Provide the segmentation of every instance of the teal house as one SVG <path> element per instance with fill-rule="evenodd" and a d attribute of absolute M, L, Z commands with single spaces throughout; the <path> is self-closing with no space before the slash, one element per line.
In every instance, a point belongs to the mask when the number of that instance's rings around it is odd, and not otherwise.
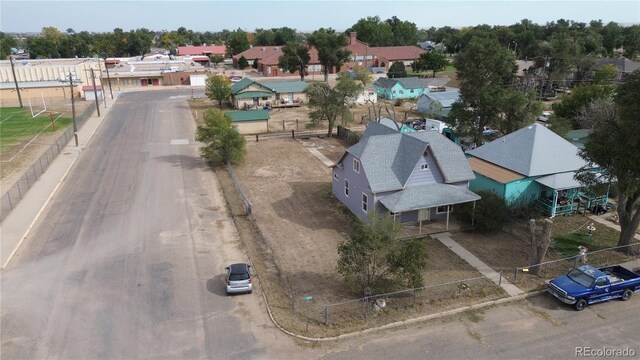
<path fill-rule="evenodd" d="M 470 190 L 474 191 L 489 190 L 505 199 L 510 207 L 524 207 L 534 205 L 550 217 L 576 212 L 580 206 L 590 208 L 597 204 L 606 204 L 607 196 L 591 197 L 584 192 L 580 183 L 574 179 L 575 172 L 588 164 L 578 154 L 579 148 L 540 124 L 532 124 L 467 152 L 468 160 L 476 176 L 470 183 Z"/>
<path fill-rule="evenodd" d="M 379 98 L 392 99 L 392 100 L 399 99 L 410 99 L 417 98 L 425 92 L 428 86 L 424 79 L 416 77 L 408 77 L 406 78 L 378 78 L 373 84 L 373 86 L 376 91 Z"/>

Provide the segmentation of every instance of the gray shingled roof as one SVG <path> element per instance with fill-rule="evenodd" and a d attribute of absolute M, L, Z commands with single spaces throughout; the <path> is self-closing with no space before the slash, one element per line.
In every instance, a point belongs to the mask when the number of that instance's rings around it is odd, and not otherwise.
<path fill-rule="evenodd" d="M 345 151 L 359 159 L 369 182 L 372 192 L 376 193 L 386 191 L 400 190 L 404 187 L 416 164 L 428 146 L 443 174 L 446 183 L 451 183 L 470 180 L 475 178 L 460 147 L 452 142 L 444 136 L 436 132 L 421 132 L 409 134 L 404 134 L 378 123 L 372 122 L 368 126 L 360 141 Z"/>
<path fill-rule="evenodd" d="M 550 188 L 557 190 L 562 190 L 582 187 L 583 185 L 578 181 L 574 179 L 575 172 L 568 172 L 564 173 L 554 174 L 535 179 L 535 181 Z"/>
<path fill-rule="evenodd" d="M 560 136 L 540 124 L 532 124 L 467 152 L 468 154 L 529 177 L 540 176 L 577 170 L 587 164 L 578 154 L 578 148 Z"/>
<path fill-rule="evenodd" d="M 475 175 L 470 167 L 465 155 L 461 147 L 457 145 L 443 135 L 435 131 L 423 131 L 425 132 L 408 133 L 407 136 L 411 136 L 423 139 L 429 144 L 429 148 L 433 155 L 442 173 L 446 183 L 454 183 L 464 181 L 469 181 L 475 179 Z"/>
<path fill-rule="evenodd" d="M 384 88 L 390 89 L 397 83 L 396 79 L 392 79 L 384 77 L 381 77 L 376 80 L 373 84 L 373 85 L 378 86 Z"/>
<path fill-rule="evenodd" d="M 392 212 L 402 212 L 439 206 L 451 205 L 480 200 L 480 196 L 463 187 L 439 183 L 433 183 L 416 186 L 410 186 L 405 189 L 383 197 L 379 200 L 383 205 Z"/>
<path fill-rule="evenodd" d="M 406 89 L 422 89 L 428 86 L 427 85 L 425 81 L 426 80 L 416 77 L 409 77 L 405 78 L 396 78 L 397 82 L 398 82 Z"/>

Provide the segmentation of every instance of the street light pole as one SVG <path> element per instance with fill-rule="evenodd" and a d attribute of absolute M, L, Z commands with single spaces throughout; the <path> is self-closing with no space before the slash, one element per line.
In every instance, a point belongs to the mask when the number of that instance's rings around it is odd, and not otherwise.
<path fill-rule="evenodd" d="M 69 74 L 70 88 L 71 92 L 72 112 L 72 118 L 74 133 L 75 142 L 75 146 L 78 147 L 78 141 L 77 128 L 75 118 L 76 118 L 75 113 L 74 93 L 73 84 L 73 79 L 71 71 Z"/>

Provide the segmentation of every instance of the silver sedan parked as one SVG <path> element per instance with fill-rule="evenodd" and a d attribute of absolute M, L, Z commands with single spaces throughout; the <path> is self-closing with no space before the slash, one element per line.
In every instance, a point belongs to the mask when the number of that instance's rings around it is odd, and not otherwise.
<path fill-rule="evenodd" d="M 237 263 L 229 266 L 225 268 L 226 272 L 226 291 L 227 295 L 238 293 L 252 293 L 252 281 L 250 272 L 251 266 L 247 264 L 243 263 Z"/>

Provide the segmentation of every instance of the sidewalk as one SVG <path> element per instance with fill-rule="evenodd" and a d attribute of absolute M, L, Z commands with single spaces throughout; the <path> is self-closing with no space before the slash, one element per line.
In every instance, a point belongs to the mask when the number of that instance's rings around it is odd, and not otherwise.
<path fill-rule="evenodd" d="M 4 220 L 0 226 L 0 268 L 4 269 L 18 249 L 22 242 L 26 237 L 44 209 L 56 192 L 79 157 L 82 151 L 98 128 L 113 104 L 117 99 L 111 100 L 107 96 L 107 109 L 104 108 L 104 103 L 100 102 L 100 118 L 96 111 L 77 132 L 79 145 L 77 148 L 73 136 L 65 147 L 18 204 Z"/>
<path fill-rule="evenodd" d="M 474 255 L 465 249 L 453 240 L 448 232 L 444 232 L 431 235 L 429 236 L 438 240 L 447 247 L 479 271 L 483 275 L 498 285 L 500 285 L 507 294 L 511 297 L 522 295 L 525 293 L 524 292 L 509 282 L 498 273 L 483 262 Z"/>

